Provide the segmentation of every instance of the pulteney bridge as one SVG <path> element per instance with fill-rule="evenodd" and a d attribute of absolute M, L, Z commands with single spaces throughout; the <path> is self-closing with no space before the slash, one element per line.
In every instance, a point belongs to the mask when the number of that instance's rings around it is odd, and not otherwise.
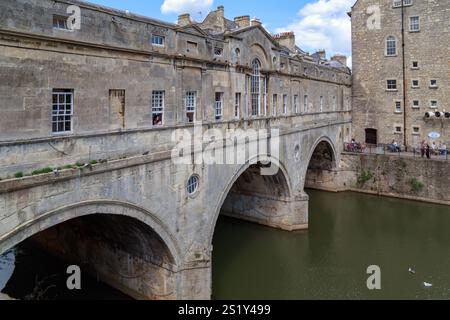
<path fill-rule="evenodd" d="M 338 171 L 344 127 L 350 119 L 349 112 L 334 112 L 281 119 L 245 121 L 244 125 L 262 128 L 276 124 L 280 129 L 280 156 L 278 173 L 273 176 L 261 176 L 258 164 L 224 165 L 176 165 L 171 158 L 173 143 L 167 140 L 166 149 L 137 156 L 130 156 L 80 169 L 68 169 L 53 173 L 0 181 L 0 253 L 31 237 L 48 250 L 97 274 L 104 281 L 136 298 L 168 299 L 211 298 L 211 264 L 212 240 L 217 219 L 220 213 L 286 230 L 308 229 L 308 196 L 304 193 L 305 181 L 308 170 Z M 78 144 L 94 143 L 97 138 L 121 148 L 131 140 L 143 147 L 150 135 L 159 134 L 161 147 L 170 133 L 152 132 L 144 135 L 138 133 L 116 136 L 79 138 Z M 198 190 L 191 196 L 187 189 L 187 182 L 192 175 L 198 176 Z M 72 144 L 66 139 L 52 145 L 60 151 Z M 16 148 L 19 153 L 20 143 Z"/>

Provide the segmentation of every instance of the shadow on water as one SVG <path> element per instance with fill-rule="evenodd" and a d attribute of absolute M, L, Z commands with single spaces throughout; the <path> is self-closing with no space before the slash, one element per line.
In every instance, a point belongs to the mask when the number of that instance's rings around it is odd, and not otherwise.
<path fill-rule="evenodd" d="M 310 230 L 289 233 L 223 217 L 219 220 L 214 240 L 213 269 L 213 290 L 215 299 L 424 299 L 450 299 L 450 211 L 449 207 L 353 193 L 330 193 L 310 190 Z M 382 274 L 382 290 L 370 292 L 367 288 L 367 268 L 371 265 L 380 266 Z M 425 288 L 423 282 L 433 283 L 433 288 Z M 417 270 L 415 275 L 408 272 L 409 268 Z"/>
<path fill-rule="evenodd" d="M 68 264 L 52 256 L 33 245 L 30 241 L 25 241 L 15 248 L 0 257 L 0 292 L 4 293 L 15 299 L 26 300 L 129 300 L 129 297 L 90 276 L 86 274 L 82 274 L 81 280 L 83 284 L 81 290 L 68 290 L 66 283 L 67 279 L 70 275 L 66 274 Z"/>

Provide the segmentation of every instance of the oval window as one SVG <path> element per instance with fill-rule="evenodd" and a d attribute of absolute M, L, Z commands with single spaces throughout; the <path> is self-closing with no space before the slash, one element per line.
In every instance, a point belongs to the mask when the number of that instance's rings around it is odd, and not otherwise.
<path fill-rule="evenodd" d="M 192 195 L 196 193 L 198 189 L 199 185 L 199 177 L 196 175 L 194 175 L 190 177 L 187 184 L 187 191 L 189 195 Z"/>

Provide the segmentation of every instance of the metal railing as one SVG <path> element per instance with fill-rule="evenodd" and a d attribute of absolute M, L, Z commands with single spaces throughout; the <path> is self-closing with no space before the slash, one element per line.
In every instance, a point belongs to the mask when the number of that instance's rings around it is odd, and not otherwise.
<path fill-rule="evenodd" d="M 362 154 L 385 155 L 395 156 L 409 158 L 427 158 L 426 152 L 424 152 L 419 148 L 408 147 L 407 151 L 402 147 L 395 147 L 392 145 L 381 144 L 377 145 L 366 145 L 358 143 L 344 143 L 344 152 L 349 153 Z M 450 150 L 430 149 L 430 159 L 443 160 L 450 161 Z"/>

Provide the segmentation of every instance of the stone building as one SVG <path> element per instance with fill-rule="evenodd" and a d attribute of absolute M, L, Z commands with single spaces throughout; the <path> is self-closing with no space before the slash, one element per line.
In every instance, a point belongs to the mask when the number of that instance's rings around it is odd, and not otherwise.
<path fill-rule="evenodd" d="M 449 145 L 450 139 L 450 61 L 449 50 L 450 28 L 450 2 L 446 0 L 402 0 L 357 0 L 351 11 L 353 52 L 353 109 L 354 133 L 357 140 L 371 144 L 382 143 L 391 143 L 393 139 L 408 147 L 417 147 L 423 139 Z M 438 132 L 440 138 L 429 139 Z"/>
<path fill-rule="evenodd" d="M 337 56 L 330 61 L 309 55 L 296 46 L 293 32 L 272 36 L 262 26 L 260 21 L 244 16 L 230 20 L 225 18 L 223 6 L 212 12 L 200 23 L 193 22 L 188 15 L 180 15 L 177 25 L 78 1 L 59 1 L 3 0 L 0 5 L 0 141 L 2 152 L 0 159 L 0 171 L 8 173 L 32 169 L 43 164 L 56 165 L 61 155 L 50 149 L 44 150 L 33 143 L 65 141 L 69 150 L 72 142 L 65 138 L 96 137 L 107 134 L 119 135 L 138 130 L 159 131 L 161 136 L 167 134 L 167 128 L 191 126 L 194 120 L 215 123 L 237 123 L 245 119 L 276 117 L 290 117 L 336 110 L 350 109 L 350 74 L 345 57 Z M 105 145 L 101 138 L 89 145 L 77 145 L 77 155 L 90 153 L 98 158 L 108 158 L 125 151 L 129 154 L 141 152 L 139 143 L 122 146 Z M 80 29 L 70 27 L 68 7 L 74 4 L 80 9 Z M 22 154 L 19 165 L 18 153 Z"/>

